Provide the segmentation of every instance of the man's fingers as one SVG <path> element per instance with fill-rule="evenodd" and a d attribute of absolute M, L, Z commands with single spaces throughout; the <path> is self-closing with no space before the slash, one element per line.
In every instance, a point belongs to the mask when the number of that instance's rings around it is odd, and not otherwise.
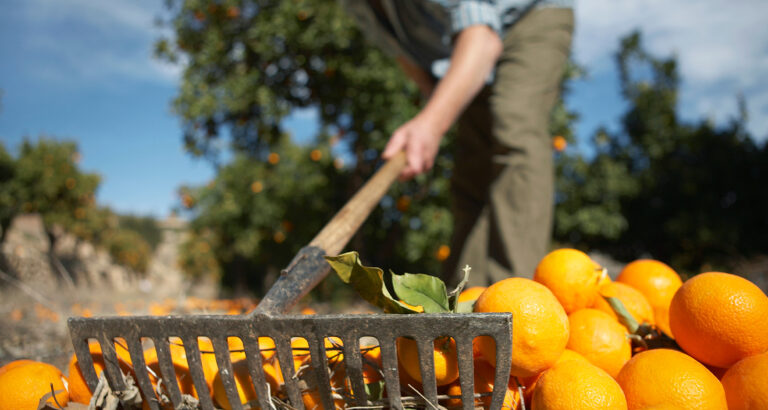
<path fill-rule="evenodd" d="M 407 135 L 405 131 L 398 129 L 393 134 L 389 140 L 382 155 L 382 158 L 389 159 L 404 149 L 407 141 Z"/>

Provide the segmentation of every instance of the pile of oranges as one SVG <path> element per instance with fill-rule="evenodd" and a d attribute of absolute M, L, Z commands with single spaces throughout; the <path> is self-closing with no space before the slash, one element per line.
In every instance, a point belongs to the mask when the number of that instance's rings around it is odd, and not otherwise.
<path fill-rule="evenodd" d="M 701 273 L 684 282 L 674 270 L 660 261 L 645 259 L 627 264 L 614 281 L 586 253 L 573 249 L 558 249 L 545 256 L 538 264 L 532 279 L 508 278 L 489 286 L 464 289 L 458 301 L 473 303 L 474 312 L 512 312 L 513 318 L 511 373 L 504 397 L 504 409 L 617 409 L 768 409 L 768 296 L 750 281 L 735 275 L 719 272 Z M 49 364 L 25 360 L 16 361 L 0 368 L 0 409 L 36 409 L 42 403 L 64 407 L 70 402 L 88 404 L 92 397 L 74 355 L 68 365 L 68 376 Z M 456 344 L 451 338 L 441 338 L 434 341 L 434 364 L 440 402 L 436 405 L 451 409 L 462 407 Z M 473 342 L 475 406 L 488 408 L 494 385 L 496 351 L 494 339 L 479 336 Z M 344 407 L 344 397 L 354 395 L 344 365 L 341 341 L 330 337 L 324 342 L 336 406 Z M 209 339 L 202 337 L 197 340 L 207 387 L 206 393 L 219 408 L 231 409 Z M 415 341 L 401 337 L 397 342 L 400 381 L 403 392 L 419 390 L 423 381 Z M 242 403 L 258 405 L 241 339 L 229 337 L 229 347 L 235 383 Z M 269 393 L 284 399 L 284 379 L 272 339 L 261 337 L 258 342 Z M 185 349 L 179 340 L 168 341 L 177 383 L 182 394 L 200 398 L 193 384 Z M 361 347 L 365 385 L 383 384 L 380 348 L 374 344 Z M 306 339 L 294 338 L 291 343 L 296 378 L 314 370 Z M 161 372 L 154 346 L 143 351 L 151 383 L 162 393 Z M 115 348 L 123 373 L 136 375 L 124 343 L 117 339 Z M 303 392 L 303 405 L 308 409 L 323 408 L 318 390 L 309 388 Z M 100 345 L 91 343 L 91 354 L 98 374 L 105 368 Z M 163 400 L 161 395 L 143 400 Z"/>

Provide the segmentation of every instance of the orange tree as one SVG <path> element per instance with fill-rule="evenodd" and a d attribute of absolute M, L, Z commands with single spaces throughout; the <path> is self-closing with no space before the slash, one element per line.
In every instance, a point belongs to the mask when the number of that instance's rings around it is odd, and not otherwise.
<path fill-rule="evenodd" d="M 679 78 L 675 59 L 654 57 L 644 49 L 639 33 L 633 33 L 622 39 L 616 59 L 620 75 L 622 95 L 629 105 L 622 119 L 619 133 L 599 129 L 590 142 L 593 154 L 588 156 L 571 153 L 559 162 L 557 191 L 556 236 L 559 240 L 590 249 L 604 249 L 620 259 L 630 260 L 649 254 L 689 273 L 716 268 L 730 270 L 735 260 L 764 252 L 768 247 L 768 218 L 764 211 L 768 205 L 768 191 L 762 188 L 768 172 L 768 145 L 757 145 L 745 130 L 746 109 L 740 100 L 741 116 L 730 123 L 719 127 L 706 120 L 685 122 L 677 115 Z"/>
<path fill-rule="evenodd" d="M 236 272 L 248 272 L 258 290 L 263 277 L 287 265 L 291 255 L 315 233 L 372 173 L 389 134 L 417 111 L 418 89 L 406 79 L 391 59 L 369 45 L 336 1 L 310 0 L 283 2 L 260 0 L 207 2 L 191 0 L 169 2 L 174 40 L 160 39 L 156 45 L 157 56 L 167 61 L 184 61 L 184 73 L 173 107 L 183 122 L 185 148 L 192 154 L 208 158 L 221 167 L 212 187 L 183 187 L 182 201 L 190 210 L 197 237 L 204 234 L 227 281 Z M 437 163 L 432 175 L 392 189 L 351 245 L 374 263 L 435 273 L 439 271 L 438 249 L 448 241 L 451 224 L 447 198 L 451 161 L 445 156 Z M 284 118 L 296 108 L 311 108 L 319 114 L 319 132 L 314 138 L 295 147 L 284 129 Z M 208 266 L 210 260 L 187 253 L 184 264 L 192 271 L 200 271 L 193 266 Z M 221 150 L 231 153 L 232 160 L 223 164 Z M 270 163 L 270 152 L 280 154 L 279 162 Z M 291 222 L 290 233 L 282 222 Z M 207 249 L 206 244 L 187 248 Z"/>

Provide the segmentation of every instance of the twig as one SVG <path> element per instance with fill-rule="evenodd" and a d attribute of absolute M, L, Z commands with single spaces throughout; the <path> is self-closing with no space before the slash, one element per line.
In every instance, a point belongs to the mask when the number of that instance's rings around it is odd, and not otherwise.
<path fill-rule="evenodd" d="M 437 410 L 439 410 L 439 408 L 432 403 L 420 392 L 415 387 L 410 384 L 407 385 L 419 396 L 424 400 L 424 402 L 434 409 Z"/>
<path fill-rule="evenodd" d="M 52 251 L 49 255 L 50 259 L 53 261 L 55 266 L 59 273 L 65 280 L 70 289 L 75 289 L 74 281 L 69 271 L 65 268 L 61 262 Z"/>
<path fill-rule="evenodd" d="M 13 277 L 4 271 L 0 270 L 0 277 L 9 283 L 15 286 L 41 304 L 52 310 L 57 310 L 59 309 L 49 304 L 46 299 L 45 296 L 39 293 L 32 288 L 28 286 L 23 282 Z"/>

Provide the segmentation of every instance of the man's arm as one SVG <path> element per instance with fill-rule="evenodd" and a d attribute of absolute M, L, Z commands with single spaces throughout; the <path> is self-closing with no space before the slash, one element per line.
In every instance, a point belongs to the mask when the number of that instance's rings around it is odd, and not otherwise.
<path fill-rule="evenodd" d="M 440 140 L 466 107 L 482 88 L 501 54 L 503 45 L 499 35 L 487 25 L 474 25 L 466 28 L 457 35 L 448 71 L 440 81 L 424 108 L 412 119 L 396 130 L 391 137 L 382 155 L 386 160 L 402 150 L 406 151 L 407 165 L 400 177 L 407 180 L 432 168 L 439 146 Z"/>

